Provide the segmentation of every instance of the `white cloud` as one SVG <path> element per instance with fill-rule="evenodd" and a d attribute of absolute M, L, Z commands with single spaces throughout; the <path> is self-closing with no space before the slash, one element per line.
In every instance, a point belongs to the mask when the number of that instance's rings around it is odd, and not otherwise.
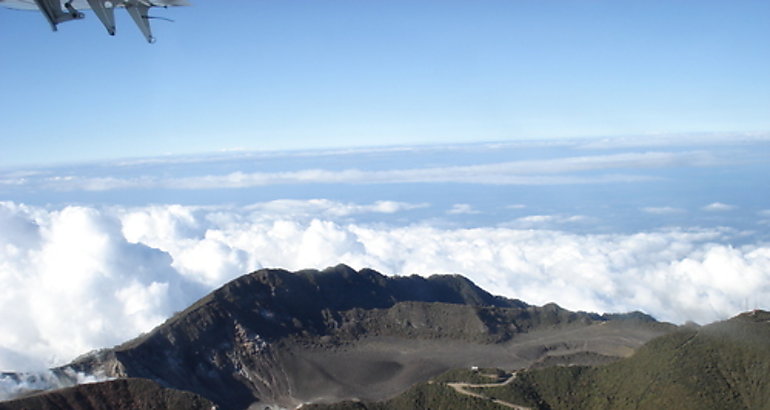
<path fill-rule="evenodd" d="M 592 221 L 593 219 L 583 215 L 531 215 L 519 218 L 505 224 L 506 227 L 523 229 L 538 228 L 544 229 L 566 224 L 583 223 Z"/>
<path fill-rule="evenodd" d="M 26 184 L 27 180 L 24 178 L 0 178 L 0 185 L 13 186 L 21 186 Z"/>
<path fill-rule="evenodd" d="M 315 216 L 322 215 L 334 217 L 340 217 L 361 214 L 373 213 L 386 214 L 392 214 L 405 211 L 429 207 L 430 205 L 426 203 L 410 203 L 394 201 L 378 201 L 371 204 L 363 205 L 352 203 L 342 203 L 325 199 L 315 199 L 311 200 L 278 200 L 251 205 L 248 209 L 264 213 L 273 214 L 277 213 L 285 215 L 288 210 L 295 216 Z"/>
<path fill-rule="evenodd" d="M 728 234 L 721 230 L 673 230 L 607 235 L 574 234 L 541 227 L 586 221 L 582 217 L 565 215 L 533 215 L 517 221 L 524 225 L 468 229 L 442 228 L 425 224 L 405 226 L 369 225 L 351 222 L 350 212 L 394 212 L 411 209 L 414 205 L 392 202 L 354 204 L 317 200 L 313 201 L 274 201 L 241 208 L 168 206 L 48 209 L 0 202 L 0 312 L 0 370 L 20 370 L 18 366 L 61 364 L 92 348 L 114 345 L 148 330 L 175 311 L 184 308 L 196 298 L 238 276 L 263 267 L 278 267 L 294 270 L 346 263 L 357 269 L 369 266 L 386 274 L 407 274 L 461 273 L 491 292 L 537 304 L 556 302 L 569 309 L 608 312 L 641 309 L 663 320 L 707 322 L 731 316 L 744 308 L 746 303 L 770 301 L 770 247 L 763 244 L 730 247 Z"/>
<path fill-rule="evenodd" d="M 17 363 L 20 357 L 36 357 L 39 363 L 28 363 L 33 368 L 73 359 L 73 355 L 98 347 L 110 346 L 158 324 L 173 311 L 183 307 L 202 293 L 198 287 L 179 275 L 171 266 L 172 259 L 168 254 L 144 245 L 128 243 L 121 233 L 119 219 L 92 208 L 70 206 L 53 212 L 3 202 L 0 206 L 0 282 L 4 283 L 0 296 L 0 365 L 0 370 Z M 9 354 L 8 365 L 5 353 L 16 351 L 18 355 Z"/>
<path fill-rule="evenodd" d="M 665 206 L 663 207 L 648 207 L 640 208 L 643 212 L 656 215 L 664 215 L 681 214 L 686 212 L 686 210 L 681 208 L 671 207 Z"/>
<path fill-rule="evenodd" d="M 666 147 L 699 146 L 711 145 L 718 146 L 730 146 L 763 143 L 770 141 L 770 133 L 763 132 L 761 133 L 706 133 L 684 134 L 653 134 L 633 136 L 588 139 L 584 141 L 572 140 L 579 149 L 608 149 L 606 150 L 651 147 L 659 148 Z"/>
<path fill-rule="evenodd" d="M 653 151 L 515 161 L 458 166 L 442 166 L 423 168 L 397 168 L 373 170 L 355 168 L 336 170 L 313 168 L 273 172 L 256 172 L 236 171 L 224 174 L 161 177 L 150 174 L 129 177 L 104 175 L 98 177 L 77 175 L 76 171 L 66 175 L 50 176 L 35 180 L 19 179 L 9 179 L 3 183 L 31 185 L 45 189 L 63 191 L 104 191 L 122 189 L 178 189 L 191 190 L 228 188 L 235 189 L 275 185 L 314 184 L 384 184 L 407 183 L 466 183 L 492 185 L 556 185 L 624 183 L 655 181 L 660 178 L 638 174 L 638 170 L 685 166 L 695 167 L 715 165 L 718 161 L 713 154 L 705 151 L 671 152 L 657 152 Z"/>
<path fill-rule="evenodd" d="M 214 189 L 237 189 L 275 185 L 314 184 L 385 184 L 408 183 L 468 183 L 498 185 L 575 185 L 613 183 L 626 183 L 656 181 L 656 177 L 628 174 L 609 174 L 594 176 L 554 175 L 531 175 L 527 172 L 520 174 L 504 169 L 495 169 L 489 166 L 479 166 L 475 169 L 451 168 L 413 169 L 384 171 L 367 171 L 356 169 L 337 171 L 314 169 L 277 173 L 262 172 L 248 173 L 239 171 L 223 175 L 211 175 L 162 179 L 151 177 L 120 178 L 116 177 L 79 177 L 69 176 L 48 178 L 42 186 L 47 189 L 63 191 L 105 191 L 121 189 L 176 189 L 191 190 Z M 14 181 L 18 185 L 26 184 L 21 181 Z"/>
<path fill-rule="evenodd" d="M 760 218 L 758 222 L 759 224 L 766 225 L 770 225 L 770 210 L 763 210 L 756 213 L 758 214 Z"/>
<path fill-rule="evenodd" d="M 715 202 L 705 206 L 702 208 L 704 211 L 713 212 L 719 212 L 730 211 L 736 209 L 735 205 L 731 205 L 719 202 Z"/>
<path fill-rule="evenodd" d="M 448 214 L 453 215 L 458 215 L 479 214 L 480 212 L 476 210 L 469 204 L 462 203 L 460 204 L 454 204 L 451 209 L 447 211 Z"/>

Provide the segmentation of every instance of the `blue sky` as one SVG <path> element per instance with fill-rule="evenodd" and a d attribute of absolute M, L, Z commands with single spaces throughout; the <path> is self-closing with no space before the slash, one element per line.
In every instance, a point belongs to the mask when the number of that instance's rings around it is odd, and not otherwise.
<path fill-rule="evenodd" d="M 221 2 L 199 0 L 191 7 L 154 11 L 154 15 L 171 18 L 177 22 L 153 21 L 157 44 L 147 45 L 124 13 L 118 13 L 118 36 L 110 38 L 90 11 L 85 21 L 62 24 L 58 33 L 51 33 L 41 14 L 0 9 L 0 33 L 6 40 L 0 61 L 1 165 L 38 164 L 123 157 L 210 152 L 225 149 L 278 149 L 458 142 L 666 133 L 767 131 L 770 127 L 770 6 L 766 1 L 409 1 L 268 1 L 236 0 Z"/>

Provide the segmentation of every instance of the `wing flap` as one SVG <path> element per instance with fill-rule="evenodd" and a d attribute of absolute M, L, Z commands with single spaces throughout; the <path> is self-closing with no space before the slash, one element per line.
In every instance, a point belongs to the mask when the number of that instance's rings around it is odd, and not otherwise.
<path fill-rule="evenodd" d="M 148 13 L 150 6 L 139 0 L 134 0 L 125 2 L 124 6 L 142 33 L 149 43 L 154 43 L 155 39 L 152 35 Z"/>
<path fill-rule="evenodd" d="M 88 0 L 89 7 L 91 8 L 103 24 L 110 35 L 115 35 L 116 29 L 114 10 L 115 5 L 112 1 L 106 0 Z"/>

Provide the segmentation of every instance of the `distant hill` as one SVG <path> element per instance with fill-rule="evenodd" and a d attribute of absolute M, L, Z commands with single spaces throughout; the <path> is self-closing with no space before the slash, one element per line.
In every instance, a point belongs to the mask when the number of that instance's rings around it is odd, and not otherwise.
<path fill-rule="evenodd" d="M 356 272 L 343 264 L 323 271 L 262 270 L 241 277 L 214 291 L 148 334 L 117 347 L 88 354 L 69 365 L 75 371 L 119 378 L 144 378 L 166 387 L 193 392 L 226 409 L 244 409 L 255 403 L 261 408 L 272 405 L 292 408 L 304 403 L 330 403 L 354 399 L 372 402 L 395 397 L 414 386 L 450 369 L 477 366 L 516 369 L 554 361 L 564 364 L 604 363 L 626 357 L 650 339 L 674 331 L 673 325 L 659 323 L 645 314 L 607 315 L 567 311 L 553 304 L 540 307 L 489 294 L 464 277 L 454 275 L 387 277 L 368 269 Z"/>
<path fill-rule="evenodd" d="M 475 387 L 467 390 L 487 399 L 460 395 L 445 382 L 456 380 L 478 383 L 478 377 L 471 381 L 475 372 L 451 372 L 431 382 L 419 384 L 403 394 L 390 400 L 374 403 L 348 402 L 335 405 L 317 405 L 310 409 L 366 409 L 375 410 L 457 408 L 464 406 L 451 403 L 470 402 L 468 408 L 502 409 L 507 407 L 494 403 L 492 399 L 534 409 L 770 409 L 770 312 L 755 311 L 700 328 L 683 328 L 650 341 L 631 357 L 601 366 L 558 366 L 518 372 L 507 384 L 491 387 Z"/>
<path fill-rule="evenodd" d="M 21 410 L 25 409 L 46 410 L 161 410 L 166 409 L 211 410 L 215 404 L 193 393 L 164 388 L 149 380 L 143 379 L 120 379 L 112 381 L 82 385 L 70 388 L 36 394 L 24 398 L 0 403 L 0 410 Z"/>

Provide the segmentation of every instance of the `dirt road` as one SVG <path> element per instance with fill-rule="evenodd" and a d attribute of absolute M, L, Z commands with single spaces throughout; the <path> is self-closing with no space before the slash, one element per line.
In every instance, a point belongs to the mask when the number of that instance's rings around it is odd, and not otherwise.
<path fill-rule="evenodd" d="M 516 377 L 516 373 L 513 374 L 503 382 L 495 383 L 474 384 L 461 382 L 453 383 L 448 383 L 446 384 L 457 392 L 457 393 L 482 399 L 491 401 L 502 406 L 518 410 L 532 410 L 531 408 L 518 405 L 498 399 L 494 399 L 484 395 L 467 390 L 467 388 L 491 388 L 504 386 L 512 382 Z"/>

